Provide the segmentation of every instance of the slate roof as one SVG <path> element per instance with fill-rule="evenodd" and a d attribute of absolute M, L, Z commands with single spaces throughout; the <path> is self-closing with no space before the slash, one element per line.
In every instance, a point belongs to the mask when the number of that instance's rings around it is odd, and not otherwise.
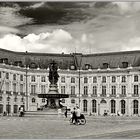
<path fill-rule="evenodd" d="M 60 69 L 66 69 L 70 68 L 71 65 L 75 65 L 77 70 L 79 67 L 77 66 L 81 65 L 82 69 L 85 69 L 85 65 L 87 64 L 91 65 L 92 70 L 93 69 L 97 69 L 98 67 L 102 68 L 104 67 L 103 65 L 104 63 L 109 64 L 109 67 L 112 68 L 123 67 L 122 61 L 123 62 L 129 62 L 127 63 L 132 65 L 131 66 L 135 67 L 140 66 L 140 51 L 131 51 L 117 52 L 107 53 L 89 54 L 83 54 L 79 53 L 67 54 L 61 53 L 63 54 L 58 54 L 52 53 L 54 54 L 48 53 L 35 53 L 27 52 L 29 53 L 23 52 L 16 52 L 3 49 L 0 49 L 0 60 L 7 58 L 8 60 L 7 64 L 11 64 L 15 65 L 18 63 L 14 63 L 20 61 L 22 62 L 21 66 L 29 65 L 30 67 L 33 63 L 37 68 L 38 66 L 41 68 L 48 68 L 49 62 L 50 64 L 53 60 L 54 61 L 59 64 L 58 65 Z"/>

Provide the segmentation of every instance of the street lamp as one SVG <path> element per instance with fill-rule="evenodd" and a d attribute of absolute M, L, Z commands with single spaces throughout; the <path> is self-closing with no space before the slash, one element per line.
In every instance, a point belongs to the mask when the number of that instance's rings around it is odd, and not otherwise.
<path fill-rule="evenodd" d="M 26 61 L 27 57 L 27 50 L 25 54 L 25 58 L 26 70 L 26 111 L 28 111 L 28 76 L 27 78 L 28 74 L 27 76 L 28 71 L 27 64 L 27 59 Z"/>
<path fill-rule="evenodd" d="M 80 100 L 81 93 L 80 91 L 81 85 L 81 71 L 80 73 L 81 68 L 82 56 L 80 58 L 80 62 L 78 68 L 79 80 L 79 109 L 80 107 L 81 98 Z"/>

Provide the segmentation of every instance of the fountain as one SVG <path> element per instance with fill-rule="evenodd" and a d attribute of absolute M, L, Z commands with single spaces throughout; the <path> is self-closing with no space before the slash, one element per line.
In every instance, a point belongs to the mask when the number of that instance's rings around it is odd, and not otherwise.
<path fill-rule="evenodd" d="M 58 92 L 58 88 L 57 84 L 59 76 L 57 72 L 58 67 L 57 64 L 57 62 L 56 64 L 53 60 L 53 62 L 49 64 L 49 77 L 48 75 L 50 84 L 49 86 L 49 90 L 47 94 L 38 94 L 38 97 L 41 98 L 47 98 L 47 104 L 45 105 L 45 109 L 59 109 L 63 107 L 60 103 L 60 99 L 63 98 L 67 98 L 70 96 L 67 94 L 62 94 Z"/>

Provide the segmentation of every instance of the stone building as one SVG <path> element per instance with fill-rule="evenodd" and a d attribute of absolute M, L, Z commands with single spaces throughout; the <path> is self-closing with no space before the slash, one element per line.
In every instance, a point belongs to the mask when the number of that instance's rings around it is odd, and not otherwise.
<path fill-rule="evenodd" d="M 110 115 L 117 115 L 118 113 L 122 115 L 134 116 L 140 114 L 140 99 L 139 95 L 140 91 L 140 51 L 115 52 L 113 53 L 86 54 L 77 53 L 69 54 L 56 54 L 20 52 L 16 52 L 0 49 L 0 113 L 3 113 L 5 111 L 9 113 L 16 114 L 20 106 L 24 106 L 26 111 L 36 111 L 46 104 L 48 100 L 39 98 L 37 95 L 43 93 L 47 93 L 49 89 L 48 71 L 48 66 L 53 60 L 57 63 L 59 67 L 58 71 L 59 77 L 58 85 L 59 93 L 69 94 L 69 98 L 60 100 L 61 102 L 69 108 L 75 107 L 78 103 L 82 111 L 82 112 L 95 115 L 102 115 L 106 112 Z"/>

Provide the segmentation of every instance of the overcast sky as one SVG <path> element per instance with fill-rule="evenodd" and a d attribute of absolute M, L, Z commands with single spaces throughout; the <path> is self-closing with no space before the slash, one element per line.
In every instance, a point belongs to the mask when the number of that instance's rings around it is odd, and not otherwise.
<path fill-rule="evenodd" d="M 46 2 L 33 3 L 29 2 L 27 3 L 0 2 L 0 48 L 16 51 L 42 52 L 45 53 L 75 53 L 73 52 L 82 53 L 95 53 L 137 50 L 140 50 L 140 2 L 50 2 L 52 3 Z"/>

